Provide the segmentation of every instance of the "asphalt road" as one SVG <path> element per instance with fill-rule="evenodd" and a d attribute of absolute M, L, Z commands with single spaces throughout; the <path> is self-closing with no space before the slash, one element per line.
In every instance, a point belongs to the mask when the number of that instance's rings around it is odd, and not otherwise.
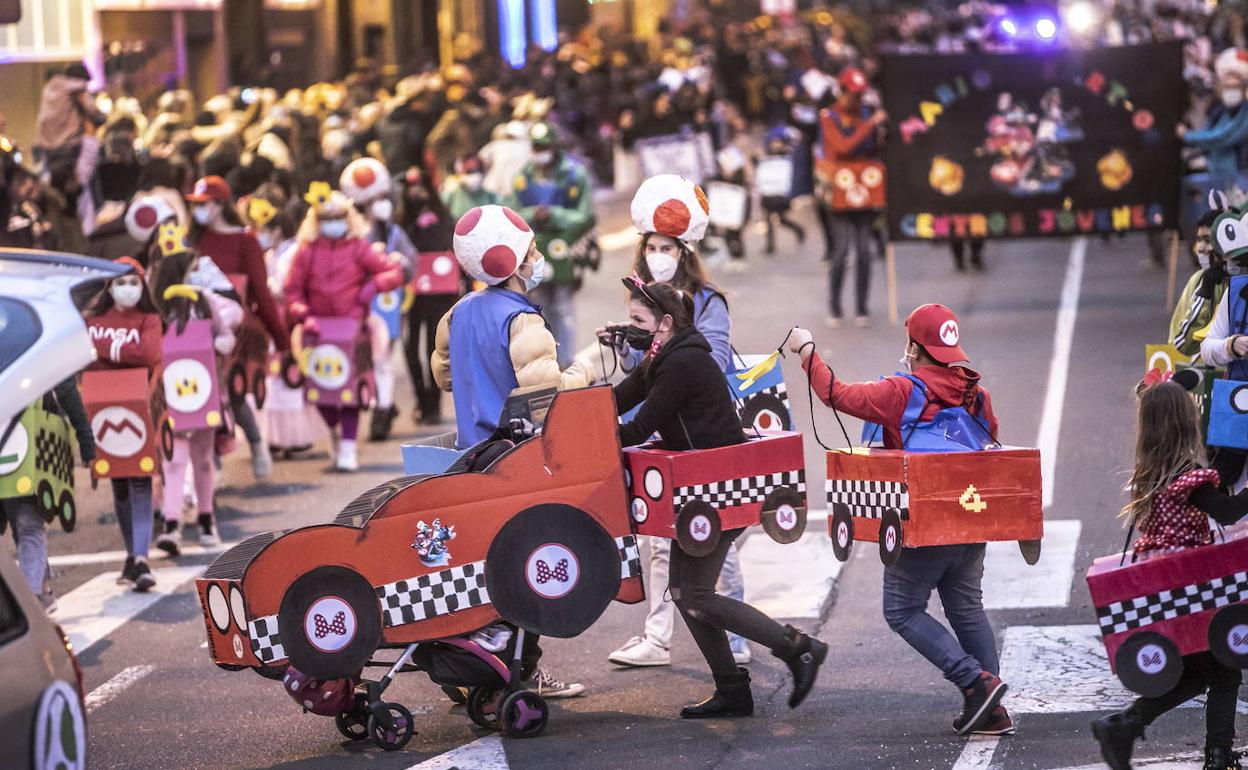
<path fill-rule="evenodd" d="M 817 687 L 800 710 L 785 706 L 789 682 L 783 665 L 759 648 L 751 668 L 758 707 L 753 719 L 686 723 L 675 716 L 681 706 L 710 692 L 710 677 L 682 626 L 677 630 L 672 668 L 616 671 L 604 658 L 640 628 L 645 606 L 613 605 L 596 626 L 577 639 L 545 641 L 545 662 L 559 677 L 586 683 L 586 696 L 556 703 L 547 732 L 535 741 L 503 741 L 477 730 L 420 674 L 401 676 L 388 695 L 418 712 L 416 738 L 401 752 L 385 754 L 368 743 L 344 743 L 327 718 L 302 714 L 278 685 L 246 672 L 221 672 L 209 661 L 200 609 L 188 579 L 212 557 L 181 557 L 178 571 L 159 561 L 160 590 L 181 586 L 131 617 L 121 588 L 87 581 L 120 568 L 119 561 L 59 566 L 54 584 L 64 604 L 93 585 L 123 621 L 80 655 L 94 704 L 89 720 L 91 766 L 98 768 L 434 768 L 696 767 L 927 768 L 1069 768 L 1095 764 L 1099 756 L 1086 728 L 1092 716 L 1124 705 L 1126 694 L 1110 679 L 1098 640 L 1087 631 L 1096 621 L 1082 576 L 1091 559 L 1122 547 L 1117 512 L 1133 442 L 1133 385 L 1143 371 L 1143 344 L 1163 339 L 1165 274 L 1146 263 L 1143 238 L 1087 242 L 1080 282 L 1067 281 L 1074 242 L 1061 240 L 990 244 L 985 274 L 954 274 L 945 249 L 921 244 L 896 247 L 901 315 L 921 302 L 938 301 L 954 307 L 961 319 L 963 343 L 992 391 L 1004 443 L 1029 446 L 1058 430 L 1045 562 L 1027 569 L 1010 543 L 995 551 L 985 581 L 1011 694 L 1006 700 L 1020 728 L 1014 737 L 970 743 L 954 735 L 949 725 L 961 702 L 954 687 L 888 630 L 879 612 L 881 566 L 873 548 L 859 546 L 832 589 L 808 611 L 812 597 L 780 594 L 779 603 L 832 647 Z M 766 353 L 797 323 L 813 329 L 820 348 L 843 378 L 869 379 L 897 370 L 905 331 L 887 323 L 883 262 L 873 263 L 872 325 L 865 329 L 824 327 L 827 272 L 811 211 L 801 211 L 810 236 L 802 248 L 783 233 L 776 257 L 763 257 L 759 232 L 750 233 L 748 270 L 717 275 L 730 298 L 736 348 L 744 353 Z M 362 471 L 352 476 L 327 473 L 327 455 L 278 464 L 267 484 L 253 486 L 244 456 L 227 458 L 218 505 L 222 534 L 231 541 L 265 530 L 326 521 L 361 490 L 400 473 L 399 442 L 415 433 L 405 407 L 395 441 L 362 446 Z M 121 547 L 105 490 L 82 493 L 80 531 L 51 537 L 52 552 L 74 560 Z M 623 315 L 618 277 L 628 272 L 630 248 L 614 249 L 578 298 L 581 329 Z M 1201 709 L 1182 709 L 1157 722 L 1138 755 L 1159 759 L 1198 750 L 1203 744 Z M 805 432 L 812 504 L 821 498 L 823 455 L 812 432 L 803 374 L 791 355 L 783 364 L 798 428 Z M 1068 358 L 1054 355 L 1064 283 L 1068 285 L 1065 319 L 1076 309 Z M 831 413 L 816 404 L 817 433 L 829 445 L 844 444 Z M 1045 406 L 1054 367 L 1067 367 L 1063 401 Z M 626 205 L 616 202 L 604 214 L 604 233 L 625 227 Z M 746 582 L 764 546 L 755 534 L 745 540 Z M 798 580 L 815 566 L 797 559 L 778 568 Z M 469 755 L 437 756 L 467 746 Z M 400 384 L 401 405 L 412 398 Z"/>

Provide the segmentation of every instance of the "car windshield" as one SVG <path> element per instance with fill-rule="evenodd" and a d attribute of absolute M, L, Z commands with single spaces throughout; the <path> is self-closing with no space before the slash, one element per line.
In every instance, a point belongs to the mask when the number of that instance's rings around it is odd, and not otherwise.
<path fill-rule="evenodd" d="M 23 353 L 30 348 L 39 337 L 42 328 L 37 314 L 28 304 L 8 297 L 0 296 L 0 372 L 4 371 Z"/>

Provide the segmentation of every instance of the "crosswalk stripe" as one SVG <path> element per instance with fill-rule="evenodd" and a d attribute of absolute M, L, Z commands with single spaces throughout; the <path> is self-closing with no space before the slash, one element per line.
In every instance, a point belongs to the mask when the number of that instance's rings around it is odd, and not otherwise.
<path fill-rule="evenodd" d="M 52 556 L 47 560 L 52 567 L 68 567 L 123 562 L 129 554 L 124 549 L 89 553 L 75 553 Z M 180 546 L 181 555 L 188 557 L 219 554 L 233 547 L 238 541 L 227 541 L 214 546 L 186 545 Z M 157 549 L 152 549 L 149 556 L 149 563 L 154 563 L 171 558 L 164 552 Z"/>
<path fill-rule="evenodd" d="M 1131 761 L 1132 767 L 1138 770 L 1200 770 L 1203 764 L 1203 754 L 1196 752 L 1188 752 L 1155 758 L 1145 758 L 1133 757 Z M 1104 770 L 1104 763 L 1096 763 L 1074 767 L 1059 768 L 1056 770 Z M 1234 750 L 1238 752 L 1248 751 L 1248 745 Z"/>
<path fill-rule="evenodd" d="M 490 735 L 407 768 L 407 770 L 508 770 L 509 766 L 501 736 Z"/>
<path fill-rule="evenodd" d="M 1043 547 L 1039 561 L 1033 567 L 1025 564 L 1016 542 L 994 542 L 988 544 L 985 557 L 984 605 L 986 609 L 998 609 L 1052 607 L 1068 606 L 1075 567 L 1076 553 L 1082 525 L 1080 520 L 1051 520 L 1044 523 Z"/>
<path fill-rule="evenodd" d="M 953 770 L 987 770 L 990 766 L 1000 740 L 999 736 L 971 736 L 967 741 L 961 753 L 953 766 Z"/>
<path fill-rule="evenodd" d="M 1072 240 L 1067 268 L 1061 293 L 1055 329 L 1053 350 L 1038 434 L 1037 445 L 1040 451 L 1042 468 L 1042 493 L 1043 505 L 1047 509 L 1052 505 L 1055 482 L 1057 455 L 1069 369 L 1069 364 L 1076 321 L 1088 239 L 1080 237 Z"/>
<path fill-rule="evenodd" d="M 807 619 L 820 617 L 843 566 L 833 555 L 832 544 L 827 532 L 826 513 L 810 511 L 805 534 L 796 542 L 785 545 L 777 543 L 761 531 L 754 532 L 743 542 L 740 552 L 742 574 L 745 579 L 745 601 L 770 617 L 789 619 Z"/>
<path fill-rule="evenodd" d="M 96 576 L 58 599 L 57 609 L 51 616 L 68 634 L 75 651 L 81 654 L 135 616 L 174 592 L 187 581 L 199 575 L 206 568 L 202 565 L 161 568 L 153 571 L 158 584 L 149 592 L 139 593 L 117 585 L 115 573 L 110 572 Z"/>
<path fill-rule="evenodd" d="M 88 694 L 85 700 L 86 709 L 89 714 L 110 701 L 122 692 L 155 670 L 155 666 L 148 664 L 126 668 Z"/>

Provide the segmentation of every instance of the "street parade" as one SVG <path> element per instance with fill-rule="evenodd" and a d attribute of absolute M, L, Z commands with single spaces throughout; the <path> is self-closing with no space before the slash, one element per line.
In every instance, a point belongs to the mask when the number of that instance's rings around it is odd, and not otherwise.
<path fill-rule="evenodd" d="M 509 768 L 812 768 L 949 770 L 1244 769 L 1248 756 L 1248 426 L 1248 5 L 1242 0 L 932 0 L 892 3 L 847 0 L 0 0 L 0 770 L 335 768 L 498 770 Z"/>

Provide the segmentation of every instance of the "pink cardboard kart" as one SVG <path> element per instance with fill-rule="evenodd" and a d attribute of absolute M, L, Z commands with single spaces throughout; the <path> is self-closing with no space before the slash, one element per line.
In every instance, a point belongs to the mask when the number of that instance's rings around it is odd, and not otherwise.
<path fill-rule="evenodd" d="M 1146 696 L 1157 696 L 1172 689 L 1183 672 L 1182 656 L 1208 651 L 1225 666 L 1248 669 L 1248 580 L 1248 523 L 1226 529 L 1209 545 L 1144 556 L 1136 560 L 1133 552 L 1102 557 L 1089 568 L 1086 577 L 1112 670 L 1129 689 Z"/>
<path fill-rule="evenodd" d="M 318 331 L 314 338 L 305 336 L 303 340 L 302 369 L 305 376 L 305 394 L 308 401 L 314 405 L 367 407 L 375 391 L 370 343 L 366 329 L 359 319 L 322 317 L 315 320 Z"/>
<path fill-rule="evenodd" d="M 178 334 L 176 325 L 171 325 L 164 338 L 162 349 L 164 368 L 162 379 L 164 388 L 168 428 L 177 432 L 220 427 L 223 423 L 222 401 L 217 368 L 217 355 L 213 345 L 211 320 L 191 320 L 186 325 L 182 334 Z M 167 439 L 166 448 L 171 450 L 172 442 Z"/>

